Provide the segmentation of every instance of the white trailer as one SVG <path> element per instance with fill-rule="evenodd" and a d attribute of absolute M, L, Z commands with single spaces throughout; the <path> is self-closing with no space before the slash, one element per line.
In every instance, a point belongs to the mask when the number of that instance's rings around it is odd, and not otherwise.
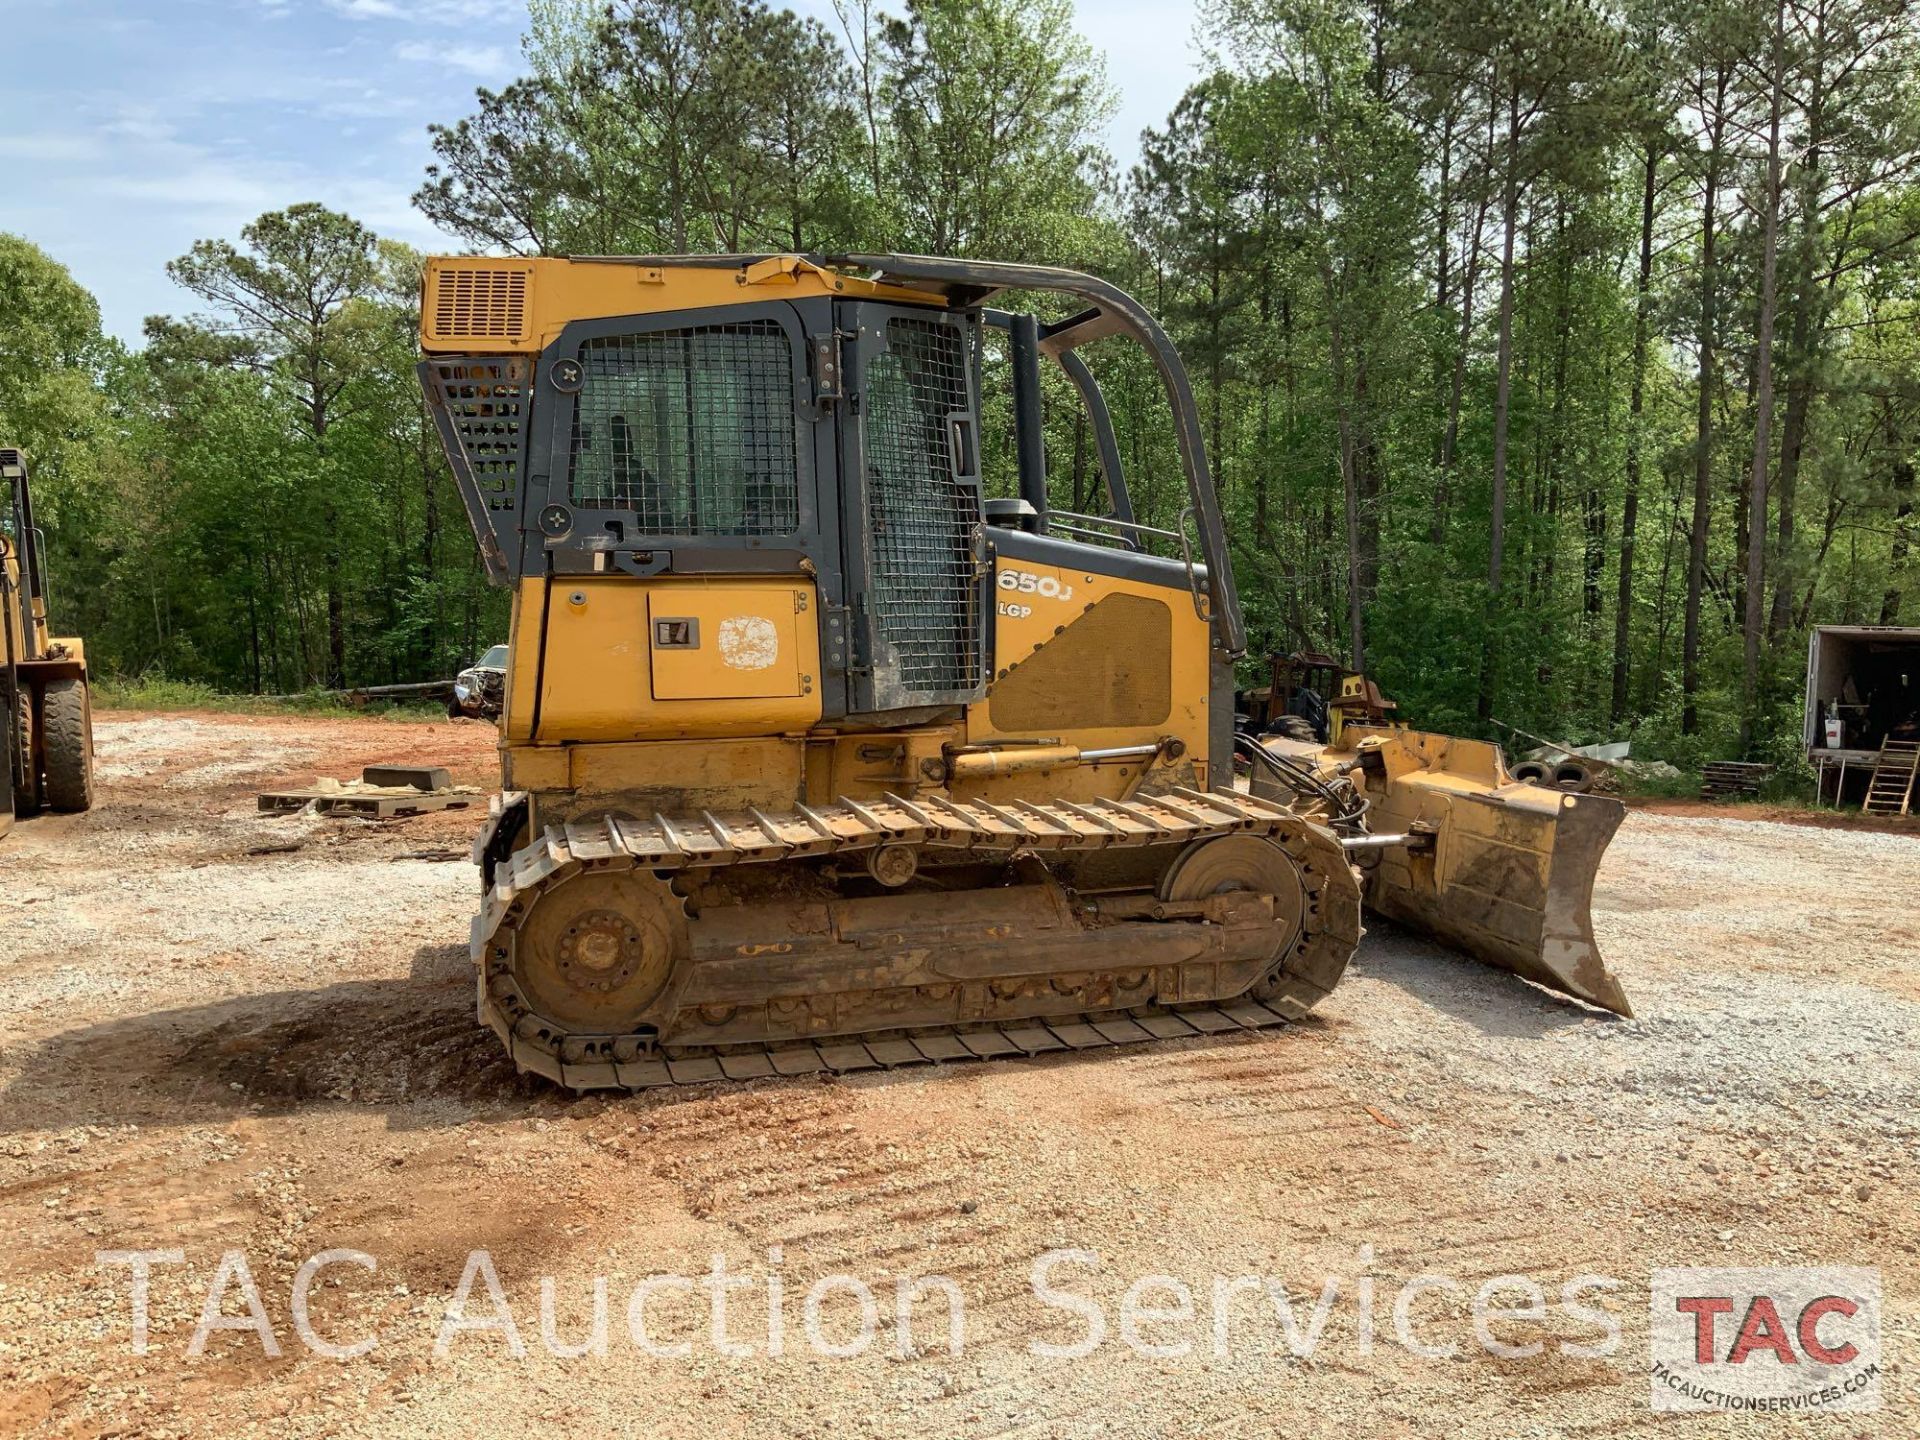
<path fill-rule="evenodd" d="M 1831 625 L 1814 628 L 1810 637 L 1804 721 L 1804 744 L 1817 776 L 1817 798 L 1831 797 L 1836 805 L 1847 803 L 1849 779 L 1863 794 L 1889 735 L 1908 733 L 1907 727 L 1920 724 L 1920 627 L 1860 626 Z M 1838 735 L 1829 738 L 1828 720 L 1838 720 Z"/>

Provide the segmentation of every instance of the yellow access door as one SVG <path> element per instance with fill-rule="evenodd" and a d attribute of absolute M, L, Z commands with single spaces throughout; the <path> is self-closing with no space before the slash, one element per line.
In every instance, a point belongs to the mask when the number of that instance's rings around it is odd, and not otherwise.
<path fill-rule="evenodd" d="M 653 695 L 656 700 L 681 700 L 796 697 L 811 688 L 813 677 L 803 673 L 797 626 L 811 622 L 808 591 L 787 585 L 670 586 L 649 592 L 649 641 Z"/>

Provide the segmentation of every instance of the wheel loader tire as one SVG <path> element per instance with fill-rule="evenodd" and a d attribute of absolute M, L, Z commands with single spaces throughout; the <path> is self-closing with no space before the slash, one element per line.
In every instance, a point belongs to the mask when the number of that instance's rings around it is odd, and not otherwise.
<path fill-rule="evenodd" d="M 1528 760 L 1515 764 L 1510 771 L 1513 779 L 1529 784 L 1546 785 L 1551 783 L 1549 766 L 1539 761 Z"/>
<path fill-rule="evenodd" d="M 83 677 L 52 680 L 43 688 L 41 705 L 46 804 L 55 811 L 80 812 L 90 809 L 93 799 L 91 716 L 89 687 Z"/>
<path fill-rule="evenodd" d="M 38 759 L 41 749 L 35 723 L 32 689 L 23 681 L 13 696 L 13 769 L 14 813 L 19 816 L 30 816 L 38 811 L 41 803 Z"/>

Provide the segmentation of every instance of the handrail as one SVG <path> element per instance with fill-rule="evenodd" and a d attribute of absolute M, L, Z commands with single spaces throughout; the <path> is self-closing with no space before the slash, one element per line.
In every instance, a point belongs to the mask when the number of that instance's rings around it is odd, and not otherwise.
<path fill-rule="evenodd" d="M 1211 595 L 1196 574 L 1191 548 L 1187 534 L 1187 524 L 1193 513 L 1193 506 L 1183 507 L 1179 522 L 1178 538 L 1188 581 L 1188 586 L 1197 617 L 1204 622 L 1211 623 L 1212 617 L 1210 609 Z"/>
<path fill-rule="evenodd" d="M 1172 531 L 1110 516 L 1094 516 L 1077 512 L 1054 510 L 1049 515 L 1050 530 L 1097 543 L 1128 545 L 1135 536 L 1150 536 L 1178 543 L 1196 615 L 1204 622 L 1212 623 L 1210 586 L 1195 566 L 1186 527 L 1193 514 L 1191 506 L 1182 509 L 1179 531 Z"/>
<path fill-rule="evenodd" d="M 1123 533 L 1107 538 L 1122 538 L 1126 534 L 1148 535 L 1169 540 L 1178 541 L 1181 537 L 1175 532 L 1112 516 L 1099 516 L 1059 509 L 1050 510 L 1050 516 L 1056 518 L 1064 517 L 1067 521 L 1086 526 L 1104 526 Z"/>

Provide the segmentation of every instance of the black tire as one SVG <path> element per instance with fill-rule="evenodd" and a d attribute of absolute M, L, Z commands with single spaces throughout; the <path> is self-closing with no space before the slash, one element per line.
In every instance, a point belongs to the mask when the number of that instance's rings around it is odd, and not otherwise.
<path fill-rule="evenodd" d="M 1555 787 L 1571 793 L 1585 793 L 1592 789 L 1595 777 L 1592 769 L 1576 760 L 1569 759 L 1555 766 L 1552 782 Z"/>
<path fill-rule="evenodd" d="M 10 700 L 13 727 L 12 770 L 14 813 L 19 816 L 29 816 L 37 812 L 41 805 L 38 757 L 40 749 L 31 687 L 22 681 Z"/>
<path fill-rule="evenodd" d="M 1544 785 L 1551 785 L 1549 766 L 1542 762 L 1527 759 L 1518 763 L 1511 767 L 1510 773 L 1513 779 L 1529 784 Z"/>
<path fill-rule="evenodd" d="M 81 812 L 88 810 L 93 802 L 92 743 L 89 688 L 84 678 L 68 678 L 49 681 L 43 689 L 41 709 L 46 803 L 54 811 Z"/>

